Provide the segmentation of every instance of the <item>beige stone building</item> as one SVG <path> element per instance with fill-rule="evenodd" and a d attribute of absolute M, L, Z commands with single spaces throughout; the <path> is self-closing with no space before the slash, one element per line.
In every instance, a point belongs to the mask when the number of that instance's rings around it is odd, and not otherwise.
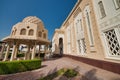
<path fill-rule="evenodd" d="M 103 45 L 105 56 L 105 58 L 115 60 L 120 60 L 120 0 L 94 0 L 93 2 L 94 6 L 94 10 L 96 15 L 95 15 L 97 20 L 100 33 L 100 35 Z"/>
<path fill-rule="evenodd" d="M 74 7 L 66 19 L 61 26 L 60 29 L 56 29 L 52 40 L 52 52 L 55 53 L 60 53 L 59 44 L 60 46 L 60 40 L 62 37 L 63 49 L 63 54 L 73 58 L 75 58 L 83 62 L 99 67 L 104 69 L 109 70 L 114 72 L 113 67 L 114 66 L 114 69 L 116 66 L 116 72 L 120 74 L 118 66 L 120 67 L 120 65 L 115 66 L 113 63 L 119 64 L 120 63 L 119 58 L 120 60 L 120 56 L 118 55 L 117 54 L 117 59 L 109 58 L 106 57 L 106 52 L 109 49 L 105 48 L 106 46 L 102 39 L 101 34 L 100 26 L 98 25 L 102 25 L 102 22 L 104 23 L 105 20 L 107 21 L 107 19 L 104 19 L 104 20 L 99 23 L 99 19 L 97 18 L 96 17 L 97 12 L 99 12 L 98 9 L 95 10 L 96 7 L 94 2 L 96 2 L 96 0 L 78 0 Z M 120 48 L 117 44 L 118 50 L 119 52 L 120 50 Z M 118 33 L 119 37 L 120 39 L 120 35 Z M 105 0 L 102 1 L 106 2 Z M 120 52 L 117 53 L 120 54 Z M 110 24 L 110 21 L 109 22 Z M 107 28 L 106 29 L 107 31 Z"/>
<path fill-rule="evenodd" d="M 18 52 L 18 50 L 21 44 L 23 44 L 27 46 L 27 52 L 25 54 L 25 59 L 33 59 L 35 58 L 36 50 L 36 46 L 39 46 L 39 50 L 41 45 L 45 45 L 46 46 L 45 53 L 47 50 L 48 46 L 50 43 L 50 41 L 48 39 L 48 32 L 45 28 L 43 22 L 38 18 L 34 16 L 30 16 L 25 18 L 24 18 L 22 22 L 19 22 L 13 26 L 11 32 L 10 36 L 7 37 L 2 40 L 7 43 L 7 47 L 4 59 L 5 62 L 8 58 L 9 53 L 11 46 L 12 48 L 12 52 L 10 60 L 11 61 L 17 58 L 17 56 L 16 56 Z M 2 51 L 1 53 L 3 53 Z"/>

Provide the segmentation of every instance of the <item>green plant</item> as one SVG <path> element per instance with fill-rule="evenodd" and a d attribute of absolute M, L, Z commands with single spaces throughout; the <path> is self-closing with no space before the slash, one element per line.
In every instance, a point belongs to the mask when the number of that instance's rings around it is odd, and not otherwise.
<path fill-rule="evenodd" d="M 52 80 L 56 77 L 61 75 L 62 76 L 66 76 L 67 78 L 71 78 L 77 76 L 78 72 L 72 69 L 68 69 L 64 68 L 62 69 L 61 69 L 56 72 L 45 77 L 38 79 L 41 80 Z"/>
<path fill-rule="evenodd" d="M 58 75 L 63 75 L 67 69 L 64 68 L 59 70 L 57 72 Z"/>
<path fill-rule="evenodd" d="M 18 52 L 17 57 L 24 57 L 24 53 L 19 53 Z M 11 53 L 9 53 L 8 56 L 9 59 L 11 57 Z M 4 55 L 5 55 L 5 54 L 4 53 Z"/>
<path fill-rule="evenodd" d="M 45 54 L 46 53 L 40 53 L 40 57 L 43 58 L 44 58 Z"/>
<path fill-rule="evenodd" d="M 31 70 L 40 68 L 41 66 L 41 60 L 39 59 L 35 60 L 27 60 L 15 61 L 7 62 L 9 61 L 4 62 L 0 62 L 0 74 L 8 74 L 20 72 Z"/>
<path fill-rule="evenodd" d="M 72 77 L 77 76 L 78 72 L 72 69 L 68 69 L 64 74 L 64 76 L 68 77 L 68 78 Z"/>
<path fill-rule="evenodd" d="M 9 53 L 8 56 L 9 59 L 11 57 L 11 53 Z"/>
<path fill-rule="evenodd" d="M 17 54 L 17 57 L 24 57 L 24 53 L 20 53 L 22 54 Z"/>

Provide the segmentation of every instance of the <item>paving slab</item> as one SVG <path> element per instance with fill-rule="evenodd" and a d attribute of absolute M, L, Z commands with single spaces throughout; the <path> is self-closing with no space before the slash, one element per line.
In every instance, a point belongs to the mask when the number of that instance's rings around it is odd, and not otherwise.
<path fill-rule="evenodd" d="M 35 70 L 23 72 L 14 74 L 2 75 L 0 75 L 0 80 L 36 80 L 49 74 L 56 72 L 56 71 L 61 69 L 64 68 L 73 68 L 77 70 L 80 74 L 85 76 L 86 77 L 90 80 L 120 80 L 120 75 L 115 73 L 104 70 L 90 65 L 83 63 L 79 61 L 74 60 L 70 58 L 64 57 L 61 58 L 48 60 L 42 62 L 42 68 Z M 85 80 L 84 77 L 82 77 L 78 80 Z"/>

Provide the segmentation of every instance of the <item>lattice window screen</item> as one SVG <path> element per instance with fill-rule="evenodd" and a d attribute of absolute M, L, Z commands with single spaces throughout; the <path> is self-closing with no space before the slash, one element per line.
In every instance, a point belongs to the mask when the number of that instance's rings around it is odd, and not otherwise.
<path fill-rule="evenodd" d="M 86 52 L 86 50 L 85 39 L 82 39 L 83 46 L 83 50 L 85 54 Z"/>
<path fill-rule="evenodd" d="M 110 30 L 106 32 L 105 33 L 106 38 L 109 50 L 111 56 L 115 56 L 116 54 L 116 56 L 120 55 L 120 47 L 116 34 L 114 29 Z"/>
<path fill-rule="evenodd" d="M 81 52 L 81 44 L 79 39 L 78 42 L 79 52 Z"/>

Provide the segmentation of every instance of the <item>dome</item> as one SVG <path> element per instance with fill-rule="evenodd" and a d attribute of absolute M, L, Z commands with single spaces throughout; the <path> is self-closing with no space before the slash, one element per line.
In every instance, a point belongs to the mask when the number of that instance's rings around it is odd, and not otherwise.
<path fill-rule="evenodd" d="M 38 24 L 42 22 L 40 19 L 35 16 L 29 16 L 25 18 L 24 17 L 23 22 L 28 22 L 36 24 Z"/>

